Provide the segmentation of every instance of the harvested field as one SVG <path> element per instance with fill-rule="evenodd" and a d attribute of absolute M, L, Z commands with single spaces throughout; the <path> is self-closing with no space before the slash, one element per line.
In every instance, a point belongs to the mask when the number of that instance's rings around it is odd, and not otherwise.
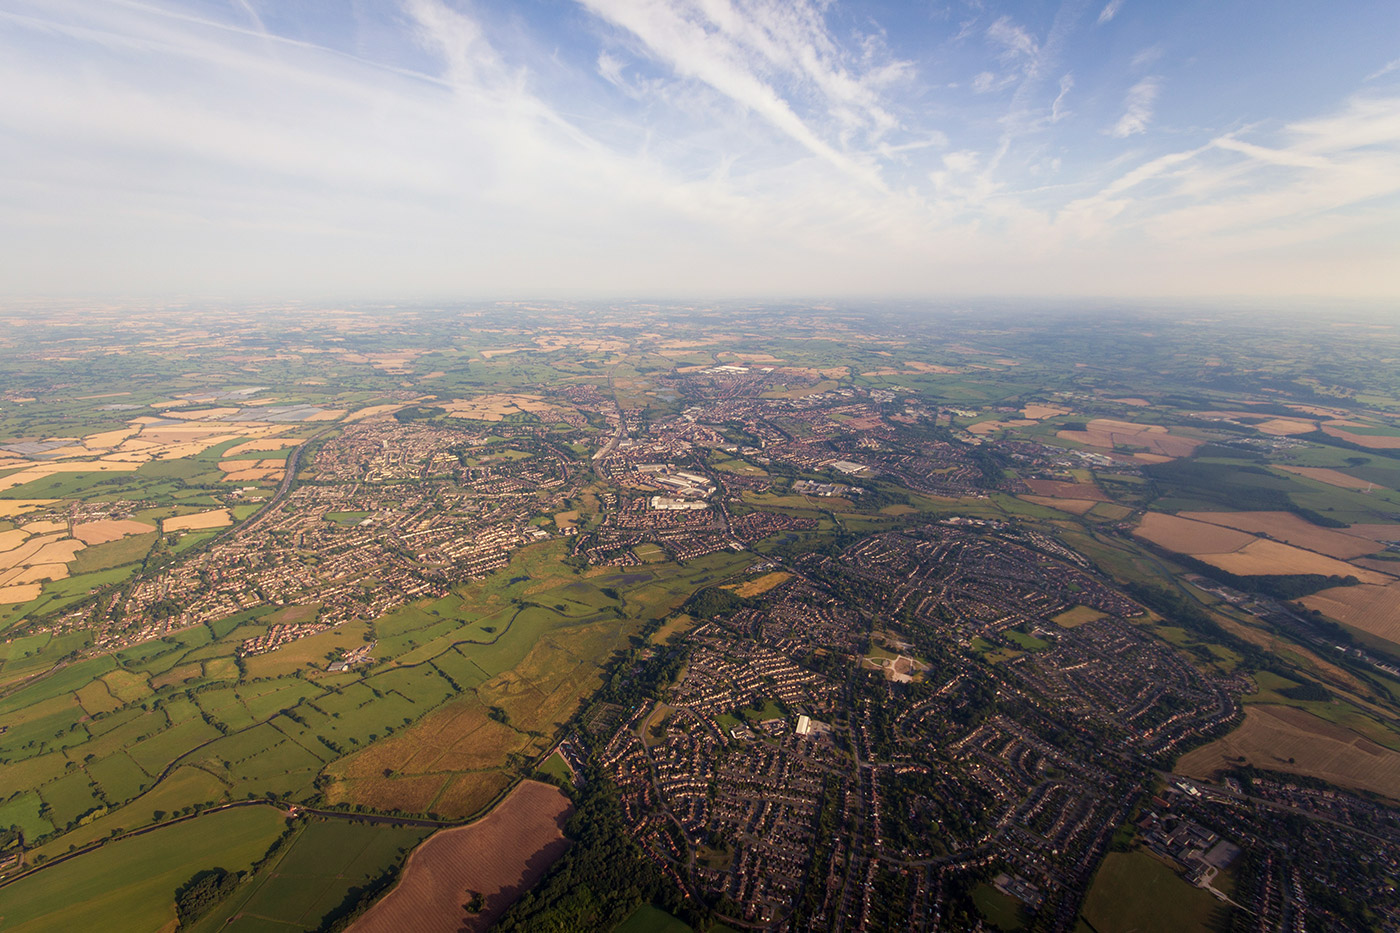
<path fill-rule="evenodd" d="M 992 434 L 1012 426 L 1008 422 L 992 421 L 983 421 L 969 426 L 965 429 L 970 433 L 981 436 Z"/>
<path fill-rule="evenodd" d="M 68 526 L 66 521 L 44 520 L 27 523 L 21 526 L 24 531 L 30 534 L 46 534 L 58 532 L 64 532 L 66 533 Z"/>
<path fill-rule="evenodd" d="M 1108 419 L 1093 419 L 1084 431 L 1073 431 L 1063 430 L 1056 433 L 1059 437 L 1079 443 L 1110 450 L 1120 446 L 1145 448 L 1147 452 L 1169 457 L 1188 456 L 1205 441 L 1168 434 L 1167 428 L 1157 425 L 1139 424 Z"/>
<path fill-rule="evenodd" d="M 58 563 L 65 564 L 73 560 L 76 553 L 85 547 L 84 542 L 69 538 L 62 538 L 57 534 L 51 534 L 31 537 L 16 546 L 0 553 L 0 570 L 10 570 L 15 568 L 50 563 Z"/>
<path fill-rule="evenodd" d="M 1356 445 L 1372 449 L 1382 449 L 1391 450 L 1400 449 L 1400 437 L 1381 435 L 1363 435 L 1343 430 L 1335 425 L 1341 422 L 1334 422 L 1328 424 L 1324 424 L 1321 430 L 1329 435 Z"/>
<path fill-rule="evenodd" d="M 1039 404 L 1029 404 L 1022 409 L 1022 416 L 1027 419 L 1040 420 L 1060 415 L 1070 414 L 1069 410 L 1054 406 Z"/>
<path fill-rule="evenodd" d="M 1094 484 L 1033 479 L 1029 479 L 1024 481 L 1037 496 L 1070 499 L 1082 499 L 1104 501 L 1110 501 L 1108 496 Z"/>
<path fill-rule="evenodd" d="M 1349 475 L 1337 470 L 1328 468 L 1290 466 L 1278 465 L 1279 469 L 1301 476 L 1341 488 L 1354 489 L 1371 489 L 1374 484 Z"/>
<path fill-rule="evenodd" d="M 1321 528 L 1293 513 L 1273 511 L 1253 511 L 1249 512 L 1180 512 L 1179 517 L 1206 522 L 1238 530 L 1266 535 L 1277 540 L 1336 558 L 1346 560 L 1375 552 L 1380 549 L 1373 540 L 1339 531 Z"/>
<path fill-rule="evenodd" d="M 0 518 L 12 518 L 52 504 L 60 500 L 54 499 L 9 499 L 0 501 Z"/>
<path fill-rule="evenodd" d="M 1348 533 L 1365 537 L 1378 542 L 1400 542 L 1400 524 L 1353 524 L 1346 529 Z"/>
<path fill-rule="evenodd" d="M 62 473 L 93 473 L 134 471 L 138 464 L 105 459 L 94 461 L 55 463 L 48 463 L 27 468 L 0 478 L 0 490 L 11 488 Z"/>
<path fill-rule="evenodd" d="M 1147 512 L 1134 534 L 1139 537 L 1172 551 L 1197 556 L 1207 554 L 1219 555 L 1241 549 L 1257 540 L 1253 535 L 1220 526 L 1156 512 Z"/>
<path fill-rule="evenodd" d="M 356 411 L 345 418 L 345 423 L 350 423 L 392 413 L 406 407 L 408 403 L 400 403 L 396 404 L 390 404 L 371 406 Z"/>
<path fill-rule="evenodd" d="M 0 586 L 0 604 L 25 603 L 37 598 L 40 594 L 42 589 L 41 585 L 36 583 L 7 586 Z"/>
<path fill-rule="evenodd" d="M 740 597 L 747 598 L 760 595 L 780 585 L 790 579 L 792 575 L 786 572 L 773 572 L 754 579 L 735 587 L 733 591 Z"/>
<path fill-rule="evenodd" d="M 1400 582 L 1382 586 L 1365 584 L 1357 586 L 1328 589 L 1304 598 L 1302 602 L 1309 609 L 1314 609 L 1344 624 L 1400 645 Z"/>
<path fill-rule="evenodd" d="M 267 438 L 251 440 L 235 446 L 224 452 L 224 457 L 235 457 L 243 453 L 276 450 L 282 450 L 289 447 L 294 447 L 301 443 L 302 439 L 297 437 L 288 437 L 286 438 Z"/>
<path fill-rule="evenodd" d="M 1097 500 L 1079 499 L 1064 499 L 1042 496 L 1023 496 L 1017 497 L 1032 503 L 1077 515 L 1085 514 L 1101 503 Z"/>
<path fill-rule="evenodd" d="M 9 586 L 9 585 L 61 580 L 67 578 L 69 574 L 67 565 L 63 563 L 46 563 L 29 565 L 0 573 L 0 585 Z"/>
<path fill-rule="evenodd" d="M 222 527 L 232 524 L 232 517 L 228 509 L 216 509 L 203 512 L 163 519 L 163 528 L 166 532 L 178 530 L 199 530 Z"/>
<path fill-rule="evenodd" d="M 572 809 L 567 798 L 552 785 L 525 780 L 485 817 L 469 825 L 438 832 L 413 851 L 395 888 L 350 928 L 355 933 L 398 933 L 404 929 L 425 933 L 457 933 L 461 931 L 485 931 L 517 897 L 537 881 L 570 844 L 561 831 Z M 469 892 L 481 893 L 485 905 L 479 913 L 467 915 L 462 906 L 472 896 Z"/>
<path fill-rule="evenodd" d="M 158 530 L 153 526 L 142 522 L 130 520 L 102 520 L 77 524 L 73 528 L 73 536 L 88 545 L 93 545 L 111 542 L 130 535 L 144 534 Z"/>
<path fill-rule="evenodd" d="M 1192 555 L 1227 572 L 1242 576 L 1256 575 L 1315 574 L 1345 576 L 1352 575 L 1366 583 L 1384 584 L 1393 581 L 1391 577 L 1328 557 L 1271 540 L 1257 539 L 1252 543 L 1235 552 L 1218 554 L 1204 553 Z"/>
<path fill-rule="evenodd" d="M 495 422 L 502 421 L 506 416 L 530 412 L 534 413 L 551 410 L 552 406 L 538 396 L 505 394 L 494 394 L 471 399 L 458 400 L 442 403 L 442 407 L 454 416 L 476 420 Z"/>
<path fill-rule="evenodd" d="M 1386 748 L 1347 729 L 1292 707 L 1268 705 L 1247 705 L 1243 724 L 1231 733 L 1183 756 L 1176 762 L 1177 773 L 1208 780 L 1221 770 L 1238 765 L 1241 756 L 1256 767 L 1314 777 L 1345 787 L 1361 789 L 1400 799 L 1400 753 Z"/>
<path fill-rule="evenodd" d="M 1316 429 L 1315 423 L 1307 420 L 1283 418 L 1275 418 L 1252 426 L 1259 432 L 1271 436 L 1285 436 L 1309 433 Z"/>
<path fill-rule="evenodd" d="M 1133 453 L 1133 458 L 1140 462 L 1151 464 L 1168 462 L 1174 458 L 1158 454 L 1142 453 Z"/>

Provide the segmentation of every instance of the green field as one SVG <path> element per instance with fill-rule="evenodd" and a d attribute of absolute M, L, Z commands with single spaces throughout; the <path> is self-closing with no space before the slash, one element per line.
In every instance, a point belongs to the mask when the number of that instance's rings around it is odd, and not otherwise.
<path fill-rule="evenodd" d="M 285 816 L 270 807 L 249 807 L 206 815 L 140 836 L 111 843 L 91 853 L 44 870 L 0 890 L 0 913 L 9 927 L 32 933 L 103 929 L 118 933 L 150 933 L 175 920 L 174 891 L 198 871 L 219 866 L 230 871 L 245 870 L 264 854 L 285 828 Z"/>
<path fill-rule="evenodd" d="M 345 902 L 352 889 L 361 887 L 399 866 L 407 855 L 430 832 L 425 829 L 389 827 L 314 818 L 301 825 L 293 839 L 260 873 L 243 883 L 232 896 L 192 927 L 196 931 L 273 929 L 292 930 L 314 930 L 320 927 L 323 918 Z"/>
<path fill-rule="evenodd" d="M 638 908 L 614 929 L 614 933 L 690 933 L 692 927 L 668 913 L 649 905 L 643 905 Z"/>
<path fill-rule="evenodd" d="M 990 884 L 983 882 L 974 887 L 972 894 L 973 901 L 979 912 L 994 928 L 1004 931 L 1017 931 L 1025 928 L 1027 915 L 1020 901 L 998 890 Z"/>
<path fill-rule="evenodd" d="M 1098 933 L 1179 933 L 1224 929 L 1228 909 L 1210 893 L 1191 885 L 1160 860 L 1142 849 L 1127 853 L 1112 852 L 1106 857 L 1095 877 L 1082 909 L 1082 915 Z"/>

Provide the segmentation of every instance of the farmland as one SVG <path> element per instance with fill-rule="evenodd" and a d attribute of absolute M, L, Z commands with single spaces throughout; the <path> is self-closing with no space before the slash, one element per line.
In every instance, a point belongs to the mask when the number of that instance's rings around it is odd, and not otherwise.
<path fill-rule="evenodd" d="M 396 887 L 351 928 L 357 933 L 396 933 L 407 928 L 433 933 L 456 933 L 462 929 L 484 931 L 511 900 L 538 878 L 569 844 L 560 830 L 571 809 L 567 799 L 554 786 L 525 780 L 484 818 L 465 826 L 439 832 L 412 852 Z M 483 904 L 477 912 L 467 913 L 463 903 L 480 894 Z"/>
<path fill-rule="evenodd" d="M 216 813 L 105 846 L 88 856 L 59 865 L 0 889 L 0 913 L 7 929 L 29 932 L 95 929 L 140 933 L 163 928 L 175 920 L 174 891 L 198 871 L 217 866 L 233 871 L 246 869 L 263 856 L 285 828 L 285 815 L 270 807 L 250 807 Z"/>
<path fill-rule="evenodd" d="M 1382 746 L 1352 731 L 1335 725 L 1301 710 L 1281 706 L 1251 705 L 1246 711 L 1244 722 L 1238 729 L 1215 742 L 1190 752 L 1178 761 L 1176 767 L 1180 773 L 1206 778 L 1223 768 L 1238 766 L 1242 759 L 1260 768 L 1295 773 L 1322 779 L 1340 786 L 1362 789 L 1400 800 L 1400 752 Z"/>
<path fill-rule="evenodd" d="M 1156 795 L 1175 807 L 1197 805 L 1150 782 L 1171 763 L 1205 779 L 1244 767 L 1325 781 L 1341 793 L 1394 786 L 1400 677 L 1395 666 L 1400 464 L 1389 449 L 1400 398 L 1383 340 L 1213 331 L 1223 362 L 1199 353 L 1198 323 L 1146 339 L 1146 320 L 972 323 L 769 310 L 744 312 L 742 329 L 718 312 L 481 310 L 379 317 L 350 309 L 325 318 L 243 313 L 195 325 L 102 317 L 58 359 L 38 336 L 0 324 L 26 364 L 0 370 L 17 387 L 0 407 L 0 787 L 0 923 L 88 924 L 87 908 L 39 890 L 89 878 L 149 930 L 172 921 L 174 892 L 198 867 L 253 868 L 299 807 L 284 843 L 193 926 L 197 930 L 314 929 L 369 906 L 428 832 L 471 819 L 418 848 L 399 889 L 359 925 L 484 924 L 560 850 L 565 797 L 527 777 L 582 775 L 618 791 L 617 825 L 631 847 L 608 856 L 639 887 L 593 892 L 614 925 L 917 928 L 928 919 L 1037 928 L 1080 911 L 1102 932 L 1150 922 L 1145 905 L 1172 900 L 1159 922 L 1187 927 L 1221 919 L 1174 870 L 1139 848 L 1106 854 L 1107 840 Z M 194 826 L 224 837 L 233 856 L 212 863 L 200 838 L 182 878 L 152 854 L 158 839 L 183 847 Z M 1335 386 L 1298 367 L 1340 347 L 1362 362 Z M 1364 867 L 1327 865 L 1345 899 L 1378 890 Z M 1252 814 L 1213 815 L 1233 838 L 1268 838 Z M 114 865 L 148 865 L 157 888 Z M 1256 892 L 1236 892 L 1248 910 L 1271 910 Z"/>

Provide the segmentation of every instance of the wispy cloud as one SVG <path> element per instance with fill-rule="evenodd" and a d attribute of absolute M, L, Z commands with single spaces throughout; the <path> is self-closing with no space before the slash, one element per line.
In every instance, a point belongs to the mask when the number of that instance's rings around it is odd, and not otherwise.
<path fill-rule="evenodd" d="M 1059 88 L 1059 92 L 1051 106 L 1051 122 L 1057 122 L 1068 113 L 1063 108 L 1064 101 L 1074 86 L 1074 80 L 1072 74 L 1066 74 L 1061 77 Z"/>
<path fill-rule="evenodd" d="M 1394 72 L 1400 69 L 1400 57 L 1389 62 L 1385 65 L 1368 75 L 1363 81 L 1370 82 Z"/>
<path fill-rule="evenodd" d="M 1102 9 L 1096 22 L 1100 25 L 1106 24 L 1115 18 L 1123 5 L 1124 0 L 1110 0 Z"/>
<path fill-rule="evenodd" d="M 1154 105 L 1160 90 L 1161 83 L 1158 77 L 1147 77 L 1130 87 L 1125 99 L 1123 114 L 1109 131 L 1109 135 L 1118 138 L 1124 138 L 1145 132 L 1154 112 Z"/>
<path fill-rule="evenodd" d="M 987 291 L 1184 290 L 1221 286 L 1276 292 L 1336 278 L 1312 258 L 1341 243 L 1370 264 L 1343 284 L 1359 292 L 1400 291 L 1391 266 L 1400 245 L 1400 102 L 1373 83 L 1367 93 L 1283 125 L 1248 107 L 1217 126 L 1185 116 L 1162 134 L 1153 115 L 1172 65 L 1129 65 L 1109 73 L 1074 52 L 1103 0 L 1065 0 L 1051 24 L 985 13 L 958 46 L 954 74 L 978 76 L 951 90 L 946 73 L 929 80 L 888 44 L 896 39 L 820 0 L 579 0 L 586 26 L 569 51 L 482 12 L 491 0 L 397 0 L 372 42 L 318 41 L 313 27 L 279 36 L 286 11 L 256 0 L 188 4 L 174 0 L 7 0 L 0 17 L 0 174 L 6 183 L 0 227 L 7 292 L 218 292 L 291 296 L 335 292 L 361 298 L 416 295 Z M 1102 104 L 1104 86 L 1130 86 L 1121 107 Z"/>

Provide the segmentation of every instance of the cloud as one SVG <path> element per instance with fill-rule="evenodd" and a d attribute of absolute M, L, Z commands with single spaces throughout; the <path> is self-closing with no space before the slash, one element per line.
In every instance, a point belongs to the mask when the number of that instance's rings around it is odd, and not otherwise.
<path fill-rule="evenodd" d="M 1052 104 L 1051 111 L 1051 123 L 1057 122 L 1068 113 L 1062 109 L 1062 104 L 1070 91 L 1074 86 L 1074 80 L 1072 74 L 1067 73 L 1061 77 L 1059 85 L 1059 92 Z"/>
<path fill-rule="evenodd" d="M 982 72 L 975 76 L 971 83 L 974 92 L 981 94 L 991 93 L 1003 90 L 1017 83 L 1017 77 L 1013 74 L 999 75 L 989 72 Z"/>
<path fill-rule="evenodd" d="M 1098 8 L 1067 2 L 1043 39 L 1007 20 L 992 35 L 983 19 L 984 88 L 1016 86 L 1012 101 L 952 93 L 888 51 L 877 31 L 853 32 L 835 5 L 753 0 L 585 0 L 590 23 L 564 52 L 455 0 L 401 0 L 370 42 L 320 45 L 306 22 L 291 37 L 277 34 L 282 12 L 260 33 L 237 0 L 194 6 L 174 0 L 8 0 L 0 19 L 0 176 L 7 180 L 0 230 L 8 294 L 192 293 L 263 297 L 390 299 L 539 295 L 1030 292 L 1189 292 L 1218 287 L 1274 293 L 1337 280 L 1321 257 L 1346 253 L 1351 273 L 1337 288 L 1393 295 L 1400 177 L 1400 101 L 1377 90 L 1279 128 L 1261 111 L 1229 125 L 1147 134 L 1161 78 L 1146 78 L 1128 92 L 1120 125 L 1132 142 L 1105 164 L 1098 121 L 1082 129 L 1093 73 L 1063 66 L 1072 32 Z M 1005 159 L 1012 142 L 1035 134 L 1033 144 Z"/>
<path fill-rule="evenodd" d="M 1154 76 L 1145 78 L 1131 87 L 1126 95 L 1123 114 L 1108 132 L 1114 138 L 1123 138 L 1144 133 L 1152 118 L 1154 105 L 1160 90 L 1160 79 Z"/>
<path fill-rule="evenodd" d="M 1002 16 L 987 29 L 986 36 L 1003 48 L 1003 60 L 1011 61 L 1020 60 L 1033 64 L 1039 55 L 1040 49 L 1036 41 L 1025 28 L 1012 22 L 1009 16 Z"/>
<path fill-rule="evenodd" d="M 1363 81 L 1368 82 L 1375 80 L 1398 70 L 1400 70 L 1400 58 L 1389 62 L 1385 65 L 1368 75 Z"/>
<path fill-rule="evenodd" d="M 1114 19 L 1123 5 L 1124 0 L 1109 0 L 1100 13 L 1097 20 L 1097 25 L 1102 25 L 1107 23 Z"/>

